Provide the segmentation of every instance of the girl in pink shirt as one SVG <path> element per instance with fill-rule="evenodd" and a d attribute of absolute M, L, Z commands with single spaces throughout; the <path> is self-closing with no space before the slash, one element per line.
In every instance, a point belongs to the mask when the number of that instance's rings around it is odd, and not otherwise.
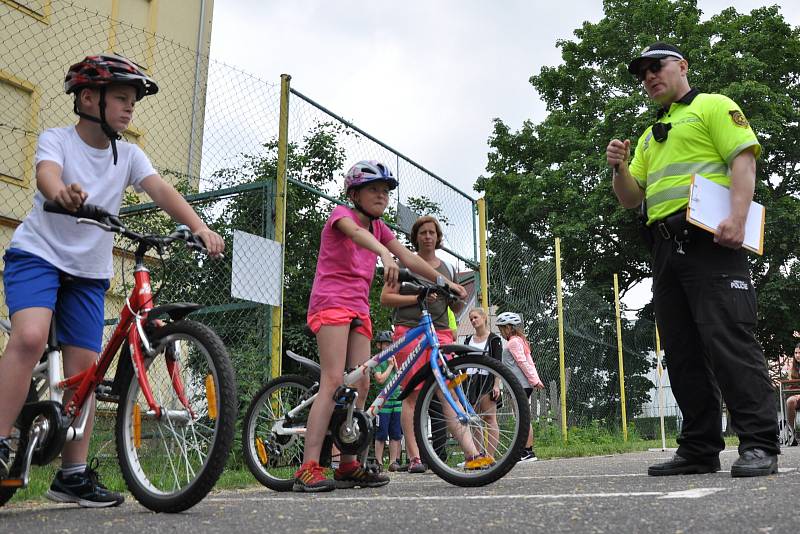
<path fill-rule="evenodd" d="M 519 314 L 511 312 L 505 312 L 498 315 L 496 322 L 502 336 L 508 341 L 502 353 L 502 360 L 512 371 L 520 382 L 529 399 L 534 388 L 541 389 L 545 387 L 540 378 L 532 359 L 529 345 L 522 328 L 522 320 Z M 525 448 L 521 455 L 520 461 L 536 461 L 537 459 L 533 450 L 534 434 L 531 426 Z"/>
<path fill-rule="evenodd" d="M 423 260 L 403 246 L 380 218 L 387 207 L 390 191 L 396 188 L 398 183 L 386 165 L 372 160 L 357 162 L 345 175 L 345 190 L 354 207 L 340 206 L 335 208 L 323 228 L 317 266 L 309 304 L 307 322 L 317 338 L 321 369 L 319 393 L 310 410 L 305 437 L 304 463 L 295 474 L 293 491 L 304 492 L 330 491 L 336 488 L 377 487 L 388 483 L 388 477 L 363 467 L 353 455 L 343 455 L 332 480 L 325 478 L 319 459 L 325 435 L 334 407 L 333 395 L 342 383 L 345 366 L 356 367 L 369 358 L 372 333 L 368 298 L 378 255 L 384 267 L 384 277 L 387 284 L 397 285 L 399 271 L 393 255 L 415 272 L 434 281 L 438 273 Z M 365 375 L 357 386 L 359 393 L 357 404 L 363 411 L 369 386 L 369 376 Z M 451 283 L 451 288 L 463 298 L 467 294 L 461 286 Z M 350 322 L 358 317 L 362 324 L 351 331 Z"/>

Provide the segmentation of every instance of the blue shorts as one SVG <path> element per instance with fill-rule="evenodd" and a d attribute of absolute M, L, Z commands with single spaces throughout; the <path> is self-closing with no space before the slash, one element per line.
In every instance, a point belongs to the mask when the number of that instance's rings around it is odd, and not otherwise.
<path fill-rule="evenodd" d="M 375 440 L 385 442 L 387 437 L 394 441 L 402 440 L 401 411 L 394 411 L 390 413 L 379 413 L 378 426 L 375 433 Z"/>
<path fill-rule="evenodd" d="M 3 277 L 6 303 L 9 310 L 9 318 L 18 311 L 29 308 L 38 307 L 48 308 L 56 313 L 56 333 L 59 343 L 91 350 L 99 353 L 102 347 L 104 315 L 104 296 L 110 285 L 108 280 L 82 278 L 68 275 L 42 258 L 19 249 L 12 248 L 7 250 L 4 256 L 5 267 Z"/>

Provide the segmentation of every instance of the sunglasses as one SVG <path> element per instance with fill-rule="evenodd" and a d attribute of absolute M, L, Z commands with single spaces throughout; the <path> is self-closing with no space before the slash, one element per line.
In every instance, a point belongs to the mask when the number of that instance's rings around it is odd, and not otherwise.
<path fill-rule="evenodd" d="M 668 63 L 670 62 L 681 61 L 680 59 L 676 59 L 666 60 L 662 59 L 660 60 L 651 62 L 646 66 L 639 70 L 636 77 L 639 82 L 643 82 L 645 79 L 648 71 L 654 74 L 658 73 L 665 65 L 665 62 Z"/>

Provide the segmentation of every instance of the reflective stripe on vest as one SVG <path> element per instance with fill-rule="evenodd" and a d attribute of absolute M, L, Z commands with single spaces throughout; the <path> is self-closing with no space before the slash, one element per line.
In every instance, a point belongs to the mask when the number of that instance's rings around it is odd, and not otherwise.
<path fill-rule="evenodd" d="M 725 163 L 713 162 L 683 162 L 668 165 L 648 175 L 647 180 L 647 191 L 651 194 L 647 195 L 647 213 L 649 222 L 661 219 L 685 207 L 688 202 L 692 174 L 699 174 L 726 187 L 730 188 L 730 178 L 728 174 L 728 167 Z M 674 177 L 676 184 L 661 190 L 659 186 L 667 185 L 660 181 Z"/>
<path fill-rule="evenodd" d="M 728 167 L 725 163 L 713 162 L 684 162 L 678 163 L 670 164 L 658 170 L 648 174 L 647 179 L 647 187 L 650 187 L 661 178 L 671 176 L 699 174 L 706 176 L 713 174 L 727 175 L 728 171 Z"/>

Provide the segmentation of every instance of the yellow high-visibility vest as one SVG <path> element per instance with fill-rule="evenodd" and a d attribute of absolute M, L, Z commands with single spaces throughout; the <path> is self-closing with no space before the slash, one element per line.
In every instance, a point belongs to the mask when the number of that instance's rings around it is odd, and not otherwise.
<path fill-rule="evenodd" d="M 649 225 L 687 207 L 691 176 L 696 173 L 726 187 L 730 187 L 729 167 L 734 158 L 747 149 L 752 149 L 756 158 L 760 157 L 761 147 L 747 120 L 738 105 L 732 99 L 720 94 L 699 93 L 693 90 L 660 115 L 656 122 L 668 125 L 667 138 L 660 143 L 653 137 L 653 127 L 648 127 L 639 139 L 629 169 L 632 175 L 645 192 Z"/>

